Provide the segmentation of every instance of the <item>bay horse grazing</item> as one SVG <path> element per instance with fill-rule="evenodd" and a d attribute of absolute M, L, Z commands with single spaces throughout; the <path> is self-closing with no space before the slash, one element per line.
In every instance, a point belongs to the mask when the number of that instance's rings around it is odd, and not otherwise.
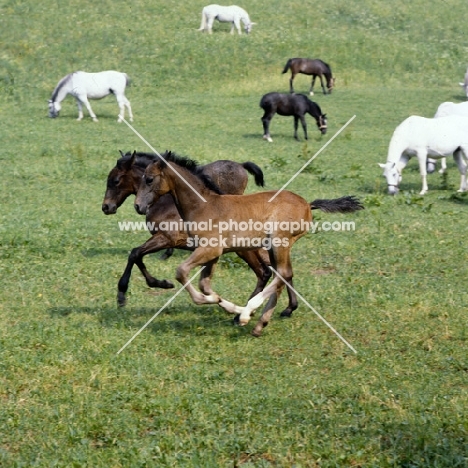
<path fill-rule="evenodd" d="M 326 85 L 328 90 L 328 94 L 331 94 L 335 83 L 335 79 L 332 75 L 331 67 L 326 63 L 319 59 L 297 58 L 290 58 L 287 62 L 282 72 L 283 74 L 290 70 L 291 70 L 291 76 L 289 81 L 290 85 L 290 92 L 294 93 L 293 85 L 293 81 L 296 75 L 299 73 L 313 76 L 310 89 L 310 95 L 313 95 L 313 89 L 317 76 L 319 77 L 322 89 L 324 94 L 327 94 L 323 81 L 323 75 L 326 79 Z"/>
<path fill-rule="evenodd" d="M 301 121 L 306 141 L 308 139 L 306 122 L 304 114 L 308 113 L 316 120 L 317 126 L 322 134 L 325 134 L 327 130 L 327 119 L 325 114 L 323 114 L 318 104 L 308 99 L 307 96 L 300 94 L 283 94 L 274 92 L 265 94 L 261 99 L 260 106 L 265 112 L 261 119 L 263 124 L 264 133 L 263 138 L 271 142 L 273 141 L 270 136 L 269 129 L 270 121 L 276 113 L 283 116 L 294 116 L 294 138 L 298 141 L 298 122 Z"/>
<path fill-rule="evenodd" d="M 285 283 L 277 275 L 265 289 L 249 299 L 245 307 L 240 307 L 221 298 L 211 287 L 211 278 L 216 264 L 220 255 L 229 251 L 244 252 L 262 247 L 268 250 L 271 263 L 288 284 L 292 285 L 293 274 L 290 256 L 290 251 L 294 243 L 308 232 L 312 218 L 311 209 L 320 209 L 327 212 L 352 212 L 364 208 L 355 197 L 344 197 L 334 200 L 319 200 L 309 203 L 301 197 L 289 191 L 270 191 L 244 195 L 220 195 L 195 172 L 189 161 L 183 160 L 168 152 L 164 161 L 160 160 L 148 166 L 145 171 L 135 202 L 135 208 L 140 213 L 144 213 L 164 194 L 171 193 L 175 199 L 183 220 L 189 224 L 188 241 L 195 245 L 195 249 L 188 259 L 177 268 L 176 278 L 186 289 L 196 304 L 218 304 L 228 312 L 236 314 L 240 325 L 246 325 L 250 320 L 252 313 L 268 298 L 267 304 L 252 333 L 258 337 L 269 321 Z M 190 272 L 194 268 L 202 265 L 206 267 L 201 271 L 199 283 L 201 293 L 191 284 L 187 284 Z M 201 200 L 192 188 L 204 197 L 206 203 Z M 268 201 L 276 194 L 273 203 Z"/>
<path fill-rule="evenodd" d="M 133 267 L 136 264 L 145 278 L 147 285 L 152 288 L 161 288 L 166 289 L 175 287 L 171 282 L 154 278 L 148 271 L 143 261 L 143 256 L 166 249 L 165 258 L 170 257 L 173 249 L 194 250 L 187 243 L 187 233 L 179 228 L 181 216 L 171 195 L 167 194 L 161 197 L 149 209 L 146 214 L 147 227 L 151 227 L 152 237 L 140 246 L 132 249 L 124 272 L 118 283 L 118 305 L 123 306 L 126 302 L 126 296 Z M 137 193 L 144 171 L 148 165 L 160 159 L 156 154 L 134 152 L 125 154 L 121 153 L 121 157 L 109 174 L 107 180 L 107 187 L 102 206 L 102 211 L 107 215 L 115 214 L 119 208 L 130 195 Z M 202 166 L 196 166 L 198 174 L 213 181 L 227 193 L 242 194 L 247 186 L 248 180 L 247 172 L 253 175 L 256 185 L 264 186 L 263 172 L 257 165 L 251 162 L 239 163 L 227 160 L 221 160 Z M 268 267 L 269 259 L 266 251 L 258 250 L 251 252 L 242 252 L 238 255 L 247 263 L 257 276 L 257 285 L 253 295 L 263 289 L 271 275 L 271 271 Z M 289 295 L 290 301 L 283 314 L 290 316 L 297 307 L 297 300 L 293 292 Z M 168 225 L 173 222 L 177 229 L 165 229 L 159 228 L 163 222 Z"/>
<path fill-rule="evenodd" d="M 402 171 L 412 156 L 416 156 L 418 160 L 422 182 L 421 196 L 428 192 L 426 167 L 428 156 L 435 159 L 439 159 L 452 154 L 461 174 L 461 180 L 459 192 L 463 192 L 467 190 L 466 176 L 468 157 L 468 117 L 450 115 L 443 117 L 431 119 L 417 116 L 412 116 L 403 121 L 395 130 L 391 139 L 388 150 L 387 163 L 378 165 L 384 169 L 384 175 L 387 180 L 389 194 L 393 195 L 397 193 Z"/>
<path fill-rule="evenodd" d="M 230 33 L 233 34 L 236 27 L 239 35 L 242 34 L 240 22 L 244 24 L 245 31 L 247 34 L 251 32 L 252 28 L 256 23 L 251 22 L 248 13 L 242 8 L 236 5 L 226 6 L 221 6 L 214 3 L 203 8 L 202 15 L 201 25 L 198 31 L 206 31 L 210 34 L 212 34 L 212 27 L 215 19 L 221 22 L 227 22 L 232 24 Z"/>
<path fill-rule="evenodd" d="M 97 73 L 89 73 L 81 71 L 77 71 L 69 74 L 60 80 L 55 88 L 49 101 L 49 117 L 54 118 L 58 117 L 61 109 L 61 103 L 68 94 L 72 95 L 76 100 L 78 108 L 78 121 L 82 120 L 83 116 L 82 106 L 85 105 L 93 121 L 97 122 L 98 120 L 89 103 L 89 99 L 101 99 L 111 94 L 115 95 L 120 110 L 119 115 L 118 122 L 121 122 L 127 108 L 129 113 L 130 121 L 133 121 L 133 115 L 131 109 L 130 103 L 125 96 L 125 89 L 129 82 L 127 74 L 116 71 L 110 70 Z"/>

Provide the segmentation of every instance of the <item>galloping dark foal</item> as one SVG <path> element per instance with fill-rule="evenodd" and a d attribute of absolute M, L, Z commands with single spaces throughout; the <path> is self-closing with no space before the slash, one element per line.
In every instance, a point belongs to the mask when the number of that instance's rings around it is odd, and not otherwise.
<path fill-rule="evenodd" d="M 308 99 L 307 96 L 300 94 L 284 94 L 273 92 L 265 94 L 261 99 L 260 106 L 265 112 L 261 119 L 263 124 L 264 132 L 263 138 L 271 142 L 273 141 L 270 136 L 269 129 L 270 121 L 276 113 L 283 116 L 294 116 L 294 138 L 298 141 L 298 122 L 301 121 L 306 141 L 308 139 L 306 122 L 304 114 L 308 113 L 316 120 L 317 126 L 322 134 L 325 134 L 327 130 L 327 122 L 326 115 L 322 113 L 320 107 L 314 102 Z"/>
<path fill-rule="evenodd" d="M 118 283 L 118 305 L 123 306 L 126 302 L 126 296 L 133 266 L 135 263 L 144 276 L 148 286 L 154 288 L 173 288 L 174 284 L 166 280 L 159 280 L 151 276 L 143 262 L 143 257 L 148 254 L 157 252 L 168 248 L 173 249 L 194 250 L 187 246 L 187 233 L 179 230 L 171 231 L 157 229 L 160 222 L 169 222 L 179 223 L 181 216 L 174 202 L 172 195 L 166 194 L 150 207 L 146 215 L 147 225 L 155 228 L 151 231 L 152 237 L 140 246 L 132 249 L 124 272 Z M 106 215 L 115 214 L 117 210 L 130 195 L 136 195 L 145 169 L 150 164 L 158 160 L 158 155 L 134 152 L 125 154 L 118 160 L 116 165 L 109 173 L 107 181 L 107 188 L 102 206 L 102 210 Z M 260 168 L 252 162 L 241 163 L 225 160 L 210 163 L 204 166 L 197 166 L 197 172 L 213 181 L 227 193 L 242 194 L 246 187 L 248 180 L 247 171 L 254 175 L 256 185 L 264 186 L 263 174 Z M 239 255 L 257 275 L 257 284 L 253 295 L 262 290 L 271 276 L 270 264 L 267 252 L 263 250 L 243 253 Z M 289 317 L 297 307 L 297 300 L 293 292 L 289 297 L 290 301 L 288 306 L 283 314 Z"/>
<path fill-rule="evenodd" d="M 324 94 L 327 94 L 324 85 L 322 76 L 325 76 L 328 90 L 328 93 L 331 94 L 335 80 L 332 75 L 331 67 L 326 63 L 319 59 L 296 58 L 292 58 L 287 61 L 282 73 L 286 73 L 289 69 L 291 70 L 290 85 L 290 92 L 294 93 L 293 84 L 294 77 L 299 73 L 313 76 L 310 89 L 310 95 L 313 95 L 313 89 L 317 76 L 319 77 L 322 89 Z"/>

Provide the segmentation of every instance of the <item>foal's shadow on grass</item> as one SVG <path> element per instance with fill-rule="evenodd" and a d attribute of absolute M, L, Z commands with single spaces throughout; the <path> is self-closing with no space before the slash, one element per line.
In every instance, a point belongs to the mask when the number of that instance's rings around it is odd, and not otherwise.
<path fill-rule="evenodd" d="M 244 335 L 245 328 L 233 326 L 233 316 L 225 313 L 219 306 L 204 306 L 200 307 L 188 305 L 167 308 L 151 322 L 147 329 L 154 333 L 178 333 L 203 336 L 204 335 L 218 335 L 222 329 L 232 330 L 231 338 Z M 118 325 L 129 329 L 130 334 L 133 329 L 135 333 L 155 315 L 160 307 L 143 307 L 135 308 L 129 307 L 121 308 L 109 306 L 103 307 L 83 307 L 59 306 L 47 309 L 52 317 L 64 318 L 74 314 L 84 314 L 96 317 L 100 324 L 105 327 L 114 327 Z"/>

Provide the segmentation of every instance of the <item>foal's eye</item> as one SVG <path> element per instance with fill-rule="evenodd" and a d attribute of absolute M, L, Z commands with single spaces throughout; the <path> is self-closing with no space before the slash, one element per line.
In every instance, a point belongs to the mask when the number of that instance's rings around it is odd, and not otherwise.
<path fill-rule="evenodd" d="M 113 181 L 114 186 L 118 186 L 120 183 L 121 179 L 119 178 L 115 178 Z"/>
<path fill-rule="evenodd" d="M 145 181 L 147 185 L 153 184 L 152 183 L 154 179 L 153 177 L 146 177 Z"/>

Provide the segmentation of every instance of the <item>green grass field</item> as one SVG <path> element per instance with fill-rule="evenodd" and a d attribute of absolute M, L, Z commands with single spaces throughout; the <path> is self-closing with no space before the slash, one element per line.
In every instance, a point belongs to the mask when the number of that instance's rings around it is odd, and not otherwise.
<path fill-rule="evenodd" d="M 468 197 L 456 193 L 460 174 L 451 159 L 446 178 L 436 173 L 429 176 L 429 194 L 419 197 L 421 183 L 416 160 L 404 170 L 399 196 L 389 197 L 378 163 L 385 161 L 392 130 L 409 115 L 432 116 L 441 102 L 466 100 L 457 82 L 462 81 L 468 61 L 465 31 L 468 15 L 464 1 L 361 1 L 293 2 L 249 0 L 241 4 L 256 24 L 251 35 L 231 36 L 228 25 L 216 23 L 212 36 L 198 32 L 203 2 L 122 1 L 78 2 L 7 0 L 0 5 L 1 194 L 0 229 L 0 466 L 11 467 L 466 467 L 468 463 L 467 255 Z M 131 248 L 147 240 L 147 232 L 119 232 L 118 221 L 139 220 L 130 198 L 114 217 L 100 212 L 108 173 L 122 151 L 149 150 L 127 127 L 117 123 L 118 107 L 113 97 L 90 103 L 100 122 L 77 121 L 76 103 L 68 96 L 58 119 L 47 119 L 47 101 L 60 78 L 78 69 L 89 71 L 115 69 L 129 73 L 133 83 L 127 91 L 135 115 L 134 127 L 158 150 L 170 149 L 204 163 L 220 159 L 251 160 L 264 169 L 267 189 L 279 188 L 354 115 L 356 119 L 288 187 L 308 200 L 356 194 L 367 209 L 352 215 L 314 214 L 319 221 L 355 221 L 355 232 L 320 232 L 303 237 L 292 249 L 296 289 L 358 350 L 355 356 L 302 302 L 291 319 L 280 319 L 277 312 L 259 340 L 250 335 L 255 319 L 246 328 L 232 326 L 231 317 L 215 306 L 195 306 L 184 292 L 119 355 L 115 354 L 173 294 L 175 290 L 151 290 L 135 268 L 125 309 L 116 306 L 117 283 Z M 329 120 L 328 134 L 322 137 L 309 117 L 309 142 L 293 140 L 293 119 L 275 116 L 271 122 L 272 144 L 262 141 L 260 97 L 270 91 L 288 92 L 289 74 L 280 74 L 288 57 L 319 57 L 330 63 L 338 82 L 332 96 L 314 95 Z M 254 275 L 231 253 L 222 258 L 214 279 L 215 289 L 231 301 L 244 304 L 255 283 Z M 170 279 L 188 253 L 179 250 L 167 261 L 147 256 L 147 268 L 159 278 Z M 299 74 L 294 83 L 297 92 L 308 92 L 310 78 Z M 258 190 L 250 179 L 248 193 Z M 287 302 L 283 294 L 277 311 Z"/>

